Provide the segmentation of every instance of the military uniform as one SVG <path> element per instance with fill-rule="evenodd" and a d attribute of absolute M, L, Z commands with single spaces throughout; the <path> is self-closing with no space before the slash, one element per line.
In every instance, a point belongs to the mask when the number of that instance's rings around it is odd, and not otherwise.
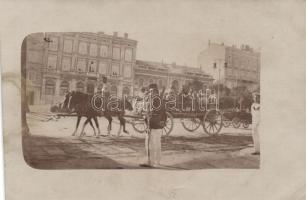
<path fill-rule="evenodd" d="M 260 120 L 260 107 L 259 98 L 259 94 L 253 94 L 254 100 L 254 102 L 251 107 L 252 121 L 252 136 L 254 144 L 254 153 L 252 154 L 259 154 L 260 152 L 259 135 L 259 130 L 258 132 Z"/>

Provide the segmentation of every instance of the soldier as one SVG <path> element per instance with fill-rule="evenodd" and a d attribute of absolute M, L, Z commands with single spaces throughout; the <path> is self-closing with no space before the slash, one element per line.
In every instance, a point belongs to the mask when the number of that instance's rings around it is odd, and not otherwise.
<path fill-rule="evenodd" d="M 166 120 L 166 114 L 164 106 L 162 102 L 162 97 L 164 90 L 163 90 L 162 94 L 159 94 L 157 84 L 150 84 L 149 87 L 149 92 L 150 90 L 149 97 L 149 103 L 148 114 L 146 119 L 147 127 L 147 132 L 145 141 L 146 155 L 146 159 L 145 163 L 141 164 L 140 165 L 140 166 L 147 167 L 157 167 L 160 165 L 161 155 L 161 144 L 162 128 L 164 127 Z"/>
<path fill-rule="evenodd" d="M 260 95 L 257 93 L 253 93 L 253 99 L 254 101 L 252 105 L 251 105 L 252 123 L 252 134 L 254 145 L 254 152 L 251 154 L 254 155 L 259 155 L 260 153 L 259 135 L 258 128 L 259 130 L 260 116 Z"/>

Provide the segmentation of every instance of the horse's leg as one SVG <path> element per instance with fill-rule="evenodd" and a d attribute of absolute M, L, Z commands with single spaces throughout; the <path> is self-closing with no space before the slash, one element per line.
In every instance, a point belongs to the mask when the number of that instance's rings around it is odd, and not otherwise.
<path fill-rule="evenodd" d="M 126 127 L 125 124 L 126 126 L 126 121 L 123 117 L 122 115 L 118 115 L 118 118 L 120 122 L 120 132 L 122 127 L 123 127 L 123 131 L 124 133 L 128 133 L 128 131 L 126 131 Z"/>
<path fill-rule="evenodd" d="M 85 135 L 84 130 L 86 126 L 89 122 L 90 120 L 91 122 L 91 118 L 87 118 L 83 125 L 82 130 L 80 136 L 80 137 L 84 135 Z"/>
<path fill-rule="evenodd" d="M 78 127 L 80 122 L 81 116 L 77 116 L 77 123 L 75 129 L 75 130 L 72 135 L 72 136 L 76 136 L 75 135 L 77 132 Z"/>
<path fill-rule="evenodd" d="M 95 124 L 98 130 L 98 134 L 97 137 L 101 136 L 100 135 L 100 132 L 98 120 L 96 116 L 94 117 L 93 117 Z"/>
<path fill-rule="evenodd" d="M 91 120 L 89 122 L 91 126 L 92 127 L 94 132 L 94 136 L 96 136 L 96 131 Z"/>
<path fill-rule="evenodd" d="M 107 129 L 107 134 L 110 135 L 110 132 L 112 128 L 112 119 L 111 115 L 107 114 L 106 113 L 105 117 L 108 121 L 109 123 Z"/>
<path fill-rule="evenodd" d="M 117 137 L 119 137 L 121 133 L 122 127 L 122 122 L 119 114 L 118 117 L 120 124 L 117 134 Z"/>

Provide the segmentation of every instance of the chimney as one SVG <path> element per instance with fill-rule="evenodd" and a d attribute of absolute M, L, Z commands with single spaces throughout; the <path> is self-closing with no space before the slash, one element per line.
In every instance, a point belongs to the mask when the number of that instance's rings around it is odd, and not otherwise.
<path fill-rule="evenodd" d="M 128 39 L 128 33 L 124 33 L 124 38 L 127 39 Z"/>
<path fill-rule="evenodd" d="M 113 37 L 117 37 L 118 36 L 118 32 L 113 32 Z"/>
<path fill-rule="evenodd" d="M 208 46 L 210 47 L 211 41 L 210 39 L 208 42 Z"/>

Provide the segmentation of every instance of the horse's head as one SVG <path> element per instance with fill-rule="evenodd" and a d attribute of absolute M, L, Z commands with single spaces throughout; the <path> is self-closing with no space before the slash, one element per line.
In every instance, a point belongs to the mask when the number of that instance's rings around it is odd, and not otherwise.
<path fill-rule="evenodd" d="M 66 99 L 69 98 L 68 103 L 67 109 L 68 108 L 70 110 L 75 110 L 77 107 L 77 105 L 81 105 L 85 102 L 87 101 L 88 95 L 81 92 L 75 91 L 77 92 L 73 91 L 70 93 L 69 94 L 67 98 L 66 96 Z"/>

